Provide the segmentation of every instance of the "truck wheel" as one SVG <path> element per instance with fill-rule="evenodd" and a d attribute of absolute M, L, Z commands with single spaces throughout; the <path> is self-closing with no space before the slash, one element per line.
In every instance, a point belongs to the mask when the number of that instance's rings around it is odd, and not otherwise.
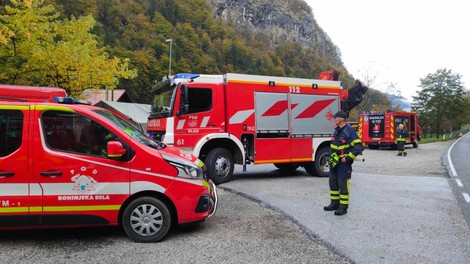
<path fill-rule="evenodd" d="M 416 141 L 414 142 L 413 143 L 413 148 L 418 148 L 418 142 Z"/>
<path fill-rule="evenodd" d="M 294 173 L 299 166 L 299 164 L 297 163 L 275 163 L 274 166 L 278 168 L 283 174 L 290 174 Z"/>
<path fill-rule="evenodd" d="M 328 157 L 330 149 L 327 147 L 322 147 L 322 148 L 318 150 L 315 156 L 315 161 L 313 162 L 307 162 L 303 164 L 304 168 L 305 168 L 306 172 L 313 176 L 315 175 L 321 177 L 328 177 L 329 175 L 329 169 Z"/>
<path fill-rule="evenodd" d="M 158 199 L 151 197 L 140 197 L 130 203 L 125 210 L 122 219 L 122 226 L 125 232 L 133 241 L 140 242 L 157 242 L 163 239 L 169 231 L 170 229 L 172 219 L 168 208 L 165 203 L 164 203 Z"/>
<path fill-rule="evenodd" d="M 227 149 L 223 148 L 215 148 L 209 152 L 205 159 L 205 163 L 207 168 L 207 172 L 210 179 L 212 179 L 215 184 L 219 184 L 224 183 L 230 181 L 233 174 L 234 166 L 232 154 Z"/>

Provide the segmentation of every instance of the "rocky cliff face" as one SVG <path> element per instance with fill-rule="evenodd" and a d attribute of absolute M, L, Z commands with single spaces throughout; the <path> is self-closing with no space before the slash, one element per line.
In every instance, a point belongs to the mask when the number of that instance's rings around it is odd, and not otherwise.
<path fill-rule="evenodd" d="M 221 18 L 235 26 L 240 30 L 249 30 L 255 33 L 264 33 L 270 40 L 273 47 L 289 41 L 295 42 L 299 42 L 305 47 L 311 48 L 318 51 L 321 56 L 325 56 L 336 61 L 340 62 L 340 51 L 331 41 L 327 35 L 318 25 L 314 18 L 311 8 L 302 0 L 209 0 L 213 7 L 215 16 Z"/>

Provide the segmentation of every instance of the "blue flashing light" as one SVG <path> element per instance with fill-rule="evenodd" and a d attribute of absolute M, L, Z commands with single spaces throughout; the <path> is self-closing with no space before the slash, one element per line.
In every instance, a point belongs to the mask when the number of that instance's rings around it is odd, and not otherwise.
<path fill-rule="evenodd" d="M 91 105 L 91 102 L 87 101 L 80 100 L 68 97 L 54 97 L 54 101 L 58 103 L 67 104 L 82 104 Z"/>
<path fill-rule="evenodd" d="M 199 77 L 200 76 L 199 74 L 183 73 L 179 73 L 175 75 L 174 74 L 173 79 L 194 79 Z"/>

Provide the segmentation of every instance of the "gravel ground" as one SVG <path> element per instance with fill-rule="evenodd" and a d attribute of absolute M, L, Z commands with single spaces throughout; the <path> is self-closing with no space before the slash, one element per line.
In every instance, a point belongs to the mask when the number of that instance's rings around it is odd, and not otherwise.
<path fill-rule="evenodd" d="M 383 148 L 376 150 L 365 149 L 362 157 L 365 159 L 365 162 L 355 162 L 353 166 L 353 174 L 355 172 L 380 175 L 411 176 L 449 177 L 442 163 L 442 157 L 453 142 L 454 141 L 447 141 L 445 142 L 439 142 L 424 144 L 420 144 L 418 148 L 414 148 L 410 145 L 407 145 L 406 148 L 408 155 L 404 157 L 395 156 L 399 152 L 390 148 Z"/>

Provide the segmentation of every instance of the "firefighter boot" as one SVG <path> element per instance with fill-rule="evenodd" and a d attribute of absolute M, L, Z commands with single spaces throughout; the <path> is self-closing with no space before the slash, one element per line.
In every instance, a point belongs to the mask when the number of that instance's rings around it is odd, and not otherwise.
<path fill-rule="evenodd" d="M 332 200 L 330 204 L 330 205 L 324 207 L 324 210 L 327 211 L 333 211 L 338 210 L 339 206 L 339 201 Z"/>
<path fill-rule="evenodd" d="M 402 156 L 402 153 L 400 152 L 396 155 L 398 156 Z"/>
<path fill-rule="evenodd" d="M 339 207 L 335 212 L 334 214 L 337 215 L 342 215 L 347 214 L 347 212 L 348 206 L 346 205 L 339 205 Z"/>
<path fill-rule="evenodd" d="M 407 156 L 407 152 L 404 152 L 403 155 L 405 158 Z"/>

